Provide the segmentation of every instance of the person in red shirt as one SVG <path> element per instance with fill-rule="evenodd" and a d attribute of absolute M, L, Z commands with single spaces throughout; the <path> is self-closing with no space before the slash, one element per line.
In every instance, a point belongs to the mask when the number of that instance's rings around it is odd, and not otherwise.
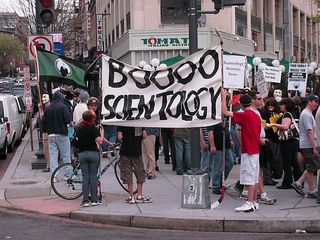
<path fill-rule="evenodd" d="M 252 100 L 249 95 L 245 94 L 240 97 L 240 102 L 243 107 L 244 112 L 234 112 L 228 111 L 226 103 L 227 90 L 221 89 L 222 105 L 222 111 L 225 116 L 233 117 L 235 123 L 241 125 L 241 154 L 240 177 L 240 183 L 246 186 L 246 188 L 248 191 L 248 200 L 241 206 L 235 209 L 236 212 L 254 212 L 256 208 L 257 203 L 256 203 L 258 187 L 259 177 L 259 164 L 260 142 L 261 123 L 261 119 L 253 110 L 250 106 Z"/>

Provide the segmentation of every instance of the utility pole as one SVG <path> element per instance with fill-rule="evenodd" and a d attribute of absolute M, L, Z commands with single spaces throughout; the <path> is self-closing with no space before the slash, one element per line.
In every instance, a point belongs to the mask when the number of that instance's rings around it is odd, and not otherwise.
<path fill-rule="evenodd" d="M 198 51 L 198 40 L 197 23 L 198 15 L 203 14 L 218 14 L 223 7 L 233 6 L 240 5 L 245 5 L 246 0 L 212 0 L 215 5 L 215 11 L 197 11 L 197 0 L 189 0 L 189 7 L 188 12 L 189 10 L 189 51 L 190 55 Z M 200 137 L 199 128 L 192 128 L 191 131 L 191 168 L 188 172 L 188 174 L 193 175 L 201 175 L 200 164 Z"/>

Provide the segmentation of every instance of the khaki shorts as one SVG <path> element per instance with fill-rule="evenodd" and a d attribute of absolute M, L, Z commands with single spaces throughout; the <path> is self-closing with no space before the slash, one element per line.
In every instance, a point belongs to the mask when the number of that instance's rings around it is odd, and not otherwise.
<path fill-rule="evenodd" d="M 141 156 L 139 157 L 120 156 L 120 160 L 119 164 L 120 168 L 120 177 L 124 184 L 132 184 L 133 182 L 133 173 L 135 174 L 137 182 L 137 184 L 142 184 L 145 182 L 146 176 L 146 171 L 144 170 L 144 166 L 143 161 Z"/>
<path fill-rule="evenodd" d="M 240 175 L 240 183 L 243 185 L 254 185 L 259 182 L 259 169 L 260 171 L 259 162 L 259 154 L 253 154 L 251 155 L 243 153 L 242 155 L 241 153 Z"/>
<path fill-rule="evenodd" d="M 313 150 L 312 148 L 309 148 L 305 149 L 301 149 L 301 152 L 304 157 L 305 161 L 305 167 L 307 171 L 311 173 L 315 173 L 317 170 L 319 166 L 319 160 L 318 158 L 314 156 Z"/>

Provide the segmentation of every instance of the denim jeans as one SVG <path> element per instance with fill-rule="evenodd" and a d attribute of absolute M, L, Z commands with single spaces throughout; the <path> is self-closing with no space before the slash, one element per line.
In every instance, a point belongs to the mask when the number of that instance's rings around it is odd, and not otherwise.
<path fill-rule="evenodd" d="M 201 165 L 200 167 L 202 171 L 208 174 L 210 181 L 211 176 L 213 161 L 213 155 L 209 149 L 207 150 L 209 151 L 204 151 L 202 147 L 201 149 Z"/>
<path fill-rule="evenodd" d="M 54 136 L 49 136 L 49 144 L 50 164 L 50 172 L 52 173 L 58 166 L 58 156 L 60 152 L 61 159 L 63 160 L 63 163 L 69 163 L 71 162 L 70 149 L 70 141 L 67 135 L 56 135 Z"/>
<path fill-rule="evenodd" d="M 236 157 L 240 158 L 241 156 L 240 142 L 238 138 L 236 132 L 238 131 L 235 128 L 235 126 L 231 126 L 230 134 L 235 145 L 231 152 L 234 160 Z"/>
<path fill-rule="evenodd" d="M 216 154 L 213 155 L 213 160 L 212 179 L 212 190 L 216 190 L 221 189 L 222 185 L 222 180 L 223 160 L 223 151 L 219 150 L 221 151 L 218 150 Z M 226 149 L 225 154 L 225 179 L 227 178 L 233 166 L 233 161 L 232 156 L 231 149 Z"/>
<path fill-rule="evenodd" d="M 79 153 L 80 166 L 82 173 L 83 182 L 82 186 L 83 194 L 83 202 L 88 201 L 89 199 L 89 191 L 90 189 L 91 197 L 91 201 L 93 202 L 97 202 L 97 177 L 99 162 L 99 153 L 96 151 L 85 151 Z"/>
<path fill-rule="evenodd" d="M 182 138 L 178 137 L 174 137 L 174 141 L 176 153 L 176 172 L 178 173 L 182 173 L 185 171 L 189 170 L 191 166 L 191 140 L 189 139 Z"/>

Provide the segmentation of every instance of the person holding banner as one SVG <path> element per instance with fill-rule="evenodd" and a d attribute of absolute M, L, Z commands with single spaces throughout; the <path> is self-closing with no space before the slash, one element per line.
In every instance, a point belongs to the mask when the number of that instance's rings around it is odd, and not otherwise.
<path fill-rule="evenodd" d="M 257 195 L 259 179 L 259 164 L 260 142 L 261 123 L 261 119 L 253 110 L 250 105 L 252 101 L 251 97 L 249 95 L 245 94 L 240 97 L 240 103 L 242 104 L 244 112 L 234 112 L 228 111 L 226 99 L 227 95 L 227 91 L 223 89 L 221 90 L 222 106 L 222 111 L 225 116 L 233 117 L 235 123 L 241 125 L 241 154 L 240 177 L 240 183 L 246 186 L 248 193 L 248 199 L 242 206 L 235 208 L 235 212 L 254 212 L 256 209 L 257 201 Z"/>
<path fill-rule="evenodd" d="M 142 194 L 143 184 L 146 178 L 146 171 L 144 170 L 144 166 L 142 158 L 142 145 L 143 129 L 138 127 L 118 127 L 118 140 L 123 142 L 120 149 L 120 177 L 124 184 L 128 185 L 130 196 L 127 197 L 126 200 L 129 204 L 140 203 L 150 203 L 153 201 L 151 197 L 147 197 Z M 137 182 L 138 190 L 138 194 L 134 199 L 133 180 L 133 173 L 135 174 Z"/>

